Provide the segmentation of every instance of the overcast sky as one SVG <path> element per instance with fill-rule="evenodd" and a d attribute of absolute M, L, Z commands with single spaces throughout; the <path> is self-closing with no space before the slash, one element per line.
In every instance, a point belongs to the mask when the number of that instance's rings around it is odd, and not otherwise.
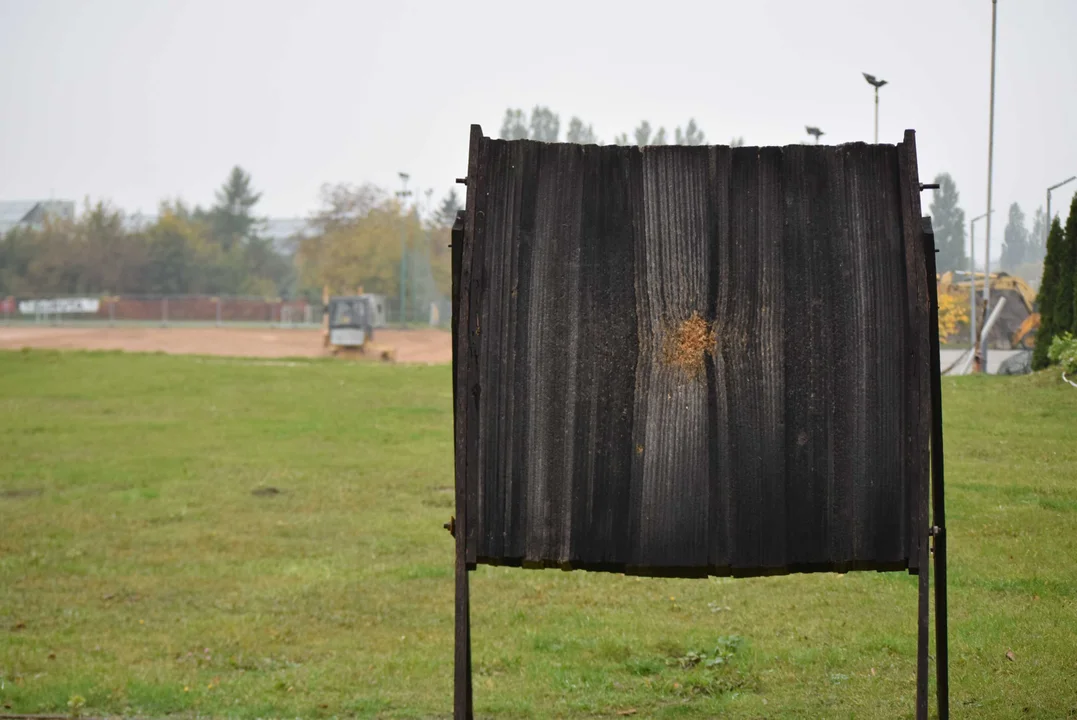
<path fill-rule="evenodd" d="M 890 81 L 881 91 L 880 142 L 900 142 L 904 128 L 916 129 L 922 181 L 943 170 L 955 177 L 968 218 L 986 209 L 991 1 L 985 0 L 870 2 L 859 0 L 700 2 L 369 2 L 314 0 L 0 0 L 0 199 L 107 199 L 127 211 L 152 212 L 164 196 L 206 204 L 233 164 L 251 171 L 266 216 L 302 216 L 315 209 L 323 182 L 373 182 L 395 190 L 401 170 L 439 199 L 465 171 L 469 125 L 476 122 L 496 137 L 505 108 L 547 105 L 561 116 L 563 129 L 573 114 L 592 124 L 604 143 L 645 119 L 670 131 L 693 117 L 715 144 L 742 135 L 750 146 L 802 143 L 806 123 L 823 128 L 825 143 L 872 140 L 872 91 L 860 74 L 863 70 Z M 1046 187 L 1077 172 L 1077 0 L 999 0 L 993 246 L 1000 246 L 1007 206 L 1017 200 L 1029 214 L 1044 201 Z M 1054 196 L 1053 207 L 1064 212 L 1076 183 Z"/>

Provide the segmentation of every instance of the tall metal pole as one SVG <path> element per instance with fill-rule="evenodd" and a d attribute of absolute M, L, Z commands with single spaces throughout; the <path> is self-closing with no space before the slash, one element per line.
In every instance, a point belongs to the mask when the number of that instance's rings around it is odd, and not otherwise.
<path fill-rule="evenodd" d="M 879 87 L 875 85 L 874 92 L 875 97 L 874 100 L 875 107 L 874 128 L 874 143 L 878 145 L 878 128 L 879 106 Z"/>
<path fill-rule="evenodd" d="M 875 115 L 874 138 L 875 144 L 878 144 L 878 124 L 879 92 L 879 88 L 887 84 L 887 81 L 876 77 L 868 73 L 862 73 L 865 80 L 874 87 L 875 101 Z"/>
<path fill-rule="evenodd" d="M 992 0 L 992 25 L 991 50 L 989 130 L 988 178 L 987 197 L 987 209 L 985 251 L 985 282 L 984 291 L 985 313 L 990 311 L 990 250 L 992 195 L 993 149 L 994 108 L 995 104 L 995 68 L 996 48 L 997 0 Z M 988 338 L 985 332 L 982 342 L 981 360 L 984 373 L 988 372 Z"/>
<path fill-rule="evenodd" d="M 407 262 L 406 225 L 404 213 L 404 203 L 411 192 L 407 190 L 407 183 L 410 176 L 406 173 L 400 172 L 398 174 L 402 181 L 402 190 L 395 193 L 400 201 L 401 231 L 401 261 L 399 282 L 400 286 L 399 293 L 400 301 L 399 310 L 401 327 L 406 323 L 406 296 Z"/>
<path fill-rule="evenodd" d="M 975 221 L 980 218 L 974 218 L 970 224 L 970 331 L 970 352 L 975 354 L 977 346 L 977 336 L 976 313 L 977 295 L 975 285 Z"/>
<path fill-rule="evenodd" d="M 977 295 L 975 285 L 975 222 L 983 219 L 987 217 L 987 213 L 985 213 L 973 218 L 970 223 L 970 337 L 970 352 L 976 353 L 977 343 L 976 331 L 977 327 L 976 320 L 977 313 L 976 309 L 977 303 Z"/>

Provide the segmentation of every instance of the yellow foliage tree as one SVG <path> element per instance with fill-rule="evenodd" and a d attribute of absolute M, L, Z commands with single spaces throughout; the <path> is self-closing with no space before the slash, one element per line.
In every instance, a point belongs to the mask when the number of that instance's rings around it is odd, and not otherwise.
<path fill-rule="evenodd" d="M 968 323 L 969 317 L 969 299 L 966 293 L 952 291 L 940 293 L 938 298 L 939 306 L 939 334 L 941 342 L 945 343 L 952 336 L 956 333 L 960 325 Z"/>
<path fill-rule="evenodd" d="M 365 291 L 385 295 L 393 302 L 400 294 L 402 249 L 406 246 L 408 257 L 408 303 L 413 312 L 416 302 L 434 292 L 446 297 L 450 294 L 450 254 L 447 247 L 449 239 L 448 229 L 438 226 L 425 226 L 415 212 L 409 212 L 376 188 L 369 186 L 362 187 L 336 186 L 322 189 L 323 208 L 310 220 L 317 232 L 301 241 L 297 255 L 302 281 L 306 288 L 319 291 L 327 283 L 333 293 L 349 293 L 361 285 Z M 419 266 L 429 263 L 429 271 L 419 275 Z M 435 286 L 422 288 L 423 282 Z"/>

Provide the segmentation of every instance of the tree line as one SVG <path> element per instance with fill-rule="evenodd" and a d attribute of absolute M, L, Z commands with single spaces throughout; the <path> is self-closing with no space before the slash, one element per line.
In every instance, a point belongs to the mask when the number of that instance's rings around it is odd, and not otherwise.
<path fill-rule="evenodd" d="M 455 189 L 450 191 L 435 211 L 424 219 L 415 207 L 407 208 L 396 198 L 377 186 L 339 184 L 322 187 L 320 208 L 310 219 L 311 233 L 300 240 L 295 259 L 300 284 L 308 294 L 326 285 L 336 294 L 352 293 L 361 283 L 364 292 L 386 295 L 391 304 L 403 295 L 408 317 L 423 317 L 420 311 L 432 302 L 448 298 L 451 292 L 451 256 L 449 247 L 451 228 L 461 204 Z"/>
<path fill-rule="evenodd" d="M 163 201 L 152 224 L 138 225 L 128 222 L 122 212 L 101 201 L 87 206 L 79 218 L 72 221 L 47 218 L 41 227 L 14 227 L 0 239 L 0 295 L 89 294 L 228 294 L 279 297 L 292 287 L 295 274 L 291 262 L 274 248 L 270 240 L 260 235 L 260 220 L 252 213 L 261 196 L 252 189 L 249 175 L 236 166 L 217 193 L 211 208 L 190 207 L 181 200 Z"/>
<path fill-rule="evenodd" d="M 1004 230 L 999 269 L 1032 281 L 1039 280 L 1036 308 L 1041 315 L 1032 360 L 1032 369 L 1042 369 L 1051 363 L 1048 352 L 1054 339 L 1066 333 L 1077 335 L 1077 212 L 1077 194 L 1075 194 L 1064 226 L 1058 216 L 1049 219 L 1041 206 L 1033 215 L 1031 230 L 1026 225 L 1027 216 L 1016 201 L 1010 205 Z M 935 191 L 930 209 L 938 249 L 937 265 L 940 272 L 968 270 L 969 264 L 966 249 L 966 215 L 960 207 L 956 184 L 950 174 L 942 173 L 934 179 L 941 186 Z M 983 246 L 977 239 L 977 249 Z"/>
<path fill-rule="evenodd" d="M 1077 336 L 1077 192 L 1071 202 L 1068 218 L 1064 227 L 1056 216 L 1052 220 L 1046 243 L 1046 255 L 1043 265 L 1043 274 L 1037 298 L 1041 319 L 1032 360 L 1033 369 L 1041 369 L 1050 364 L 1048 351 L 1054 338 L 1069 333 Z"/>
<path fill-rule="evenodd" d="M 936 175 L 934 182 L 941 186 L 933 192 L 933 199 L 929 209 L 932 219 L 938 253 L 937 266 L 940 272 L 969 270 L 969 259 L 966 250 L 966 242 L 969 235 L 966 231 L 966 216 L 959 203 L 959 193 L 955 182 L 948 172 Z M 1001 270 L 1035 281 L 1041 274 L 1041 266 L 1046 254 L 1046 216 L 1042 207 L 1036 209 L 1033 217 L 1031 230 L 1026 227 L 1027 217 L 1017 202 L 1010 205 L 1003 235 L 1002 251 L 999 263 Z M 981 234 L 976 246 L 978 251 L 982 248 L 985 228 L 980 224 Z M 983 265 L 982 255 L 977 263 Z"/>
<path fill-rule="evenodd" d="M 243 295 L 271 298 L 318 300 L 326 283 L 336 293 L 349 293 L 362 284 L 365 290 L 398 298 L 402 283 L 411 308 L 448 296 L 450 290 L 448 236 L 461 200 L 454 189 L 428 218 L 421 218 L 416 207 L 407 208 L 378 187 L 323 186 L 319 209 L 308 219 L 307 230 L 279 248 L 265 234 L 265 220 L 255 213 L 262 194 L 254 190 L 249 173 L 236 166 L 216 194 L 210 208 L 191 207 L 180 200 L 162 202 L 152 223 L 137 225 L 106 202 L 88 203 L 76 221 L 47 218 L 40 227 L 16 227 L 0 238 L 0 297 L 80 294 Z"/>
<path fill-rule="evenodd" d="M 507 140 L 529 139 L 544 142 L 559 142 L 561 126 L 560 116 L 545 106 L 535 106 L 529 114 L 522 109 L 506 108 L 500 131 L 500 138 Z M 634 129 L 631 136 L 626 133 L 620 133 L 613 138 L 613 145 L 626 146 L 630 145 L 643 146 L 676 145 L 696 146 L 706 144 L 705 134 L 693 118 L 684 127 L 676 127 L 671 138 L 663 126 L 655 127 L 648 121 L 644 120 Z M 574 115 L 569 121 L 564 142 L 582 144 L 602 144 L 593 129 L 593 125 L 588 124 Z M 743 137 L 734 137 L 729 144 L 735 147 L 744 145 Z"/>

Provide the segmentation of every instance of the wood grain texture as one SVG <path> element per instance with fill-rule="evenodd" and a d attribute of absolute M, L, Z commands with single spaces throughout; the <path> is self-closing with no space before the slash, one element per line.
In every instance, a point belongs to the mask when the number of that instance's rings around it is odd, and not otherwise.
<path fill-rule="evenodd" d="M 627 148 L 492 140 L 473 130 L 465 238 L 456 317 L 457 482 L 467 493 L 467 561 L 689 576 L 824 570 L 916 568 L 920 503 L 927 476 L 927 291 L 919 233 L 918 180 L 911 134 L 902 145 L 793 146 L 784 148 L 672 147 Z"/>

